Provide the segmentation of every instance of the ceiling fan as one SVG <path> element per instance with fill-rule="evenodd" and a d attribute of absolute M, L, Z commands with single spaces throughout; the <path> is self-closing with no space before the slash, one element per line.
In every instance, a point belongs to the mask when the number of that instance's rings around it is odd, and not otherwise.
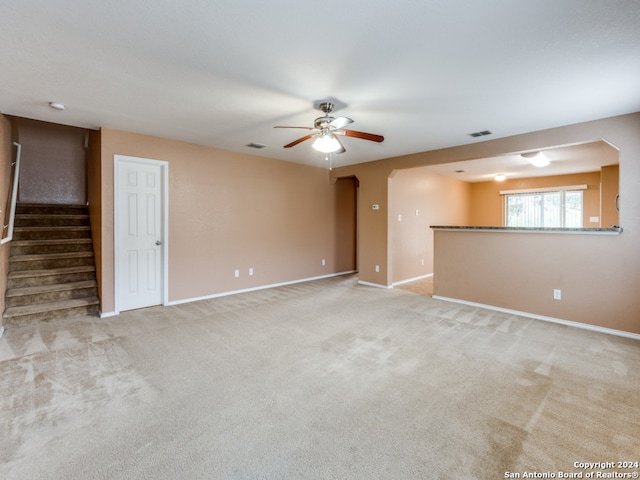
<path fill-rule="evenodd" d="M 326 115 L 315 119 L 313 127 L 279 126 L 273 128 L 294 128 L 310 130 L 312 133 L 304 136 L 284 146 L 284 148 L 290 148 L 312 138 L 316 139 L 312 145 L 313 148 L 324 153 L 344 153 L 346 150 L 338 136 L 345 136 L 378 142 L 383 142 L 384 136 L 359 131 L 344 129 L 344 127 L 354 122 L 352 119 L 343 116 L 337 117 L 329 116 L 336 106 L 331 101 L 325 101 L 318 104 L 318 108 Z"/>

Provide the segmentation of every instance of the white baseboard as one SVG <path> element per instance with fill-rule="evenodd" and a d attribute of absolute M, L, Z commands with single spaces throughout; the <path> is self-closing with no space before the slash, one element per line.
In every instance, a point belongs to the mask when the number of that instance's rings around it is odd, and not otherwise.
<path fill-rule="evenodd" d="M 530 318 L 564 325 L 602 333 L 624 337 L 636 340 L 640 340 L 640 334 L 637 334 L 629 332 L 577 322 L 520 311 L 484 304 L 446 297 L 434 296 L 432 298 L 445 301 L 467 305 L 501 312 Z"/>
<path fill-rule="evenodd" d="M 320 276 L 301 279 L 279 283 L 266 285 L 245 289 L 223 292 L 199 297 L 195 297 L 168 302 L 167 305 L 169 306 L 216 298 L 232 295 L 262 290 L 272 288 L 317 280 L 339 276 L 343 275 L 357 273 L 353 269 L 352 271 L 348 271 Z"/>
<path fill-rule="evenodd" d="M 405 284 L 431 277 L 433 277 L 434 273 L 432 273 L 420 276 L 395 282 L 392 283 L 392 287 Z"/>
<path fill-rule="evenodd" d="M 0 327 L 0 338 L 2 338 L 4 331 L 4 327 Z"/>
<path fill-rule="evenodd" d="M 119 315 L 115 312 L 99 312 L 99 318 L 107 318 Z"/>

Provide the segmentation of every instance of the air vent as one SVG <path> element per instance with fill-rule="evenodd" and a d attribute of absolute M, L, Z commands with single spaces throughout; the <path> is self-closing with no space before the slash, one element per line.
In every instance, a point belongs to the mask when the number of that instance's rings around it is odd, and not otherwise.
<path fill-rule="evenodd" d="M 467 173 L 465 172 L 467 171 L 463 170 L 459 169 L 461 170 L 455 170 L 455 174 L 456 173 L 462 174 L 460 173 Z"/>
<path fill-rule="evenodd" d="M 245 146 L 257 149 L 261 149 L 266 147 L 266 145 L 253 142 L 251 142 Z"/>
<path fill-rule="evenodd" d="M 493 134 L 492 133 L 492 132 L 488 130 L 483 130 L 485 131 L 473 132 L 475 133 L 470 133 L 469 136 L 474 137 L 479 137 L 489 135 Z"/>

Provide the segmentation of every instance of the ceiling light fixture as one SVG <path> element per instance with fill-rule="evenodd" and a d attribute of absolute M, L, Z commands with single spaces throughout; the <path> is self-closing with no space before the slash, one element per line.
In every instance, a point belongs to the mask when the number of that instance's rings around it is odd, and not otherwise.
<path fill-rule="evenodd" d="M 519 154 L 533 165 L 537 167 L 545 167 L 549 165 L 550 161 L 546 155 L 542 152 L 528 152 Z"/>
<path fill-rule="evenodd" d="M 331 153 L 336 152 L 341 149 L 341 144 L 333 135 L 329 134 L 319 136 L 313 143 L 312 146 L 315 150 L 325 153 Z"/>
<path fill-rule="evenodd" d="M 504 181 L 506 179 L 506 175 L 502 174 L 498 174 L 494 176 L 494 180 L 497 181 Z"/>
<path fill-rule="evenodd" d="M 49 102 L 49 106 L 53 109 L 63 111 L 61 110 L 65 110 L 65 105 L 61 103 L 57 102 Z"/>

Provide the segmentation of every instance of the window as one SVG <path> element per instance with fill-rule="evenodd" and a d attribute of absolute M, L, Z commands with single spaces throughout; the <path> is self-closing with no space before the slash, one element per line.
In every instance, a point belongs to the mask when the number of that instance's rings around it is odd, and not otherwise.
<path fill-rule="evenodd" d="M 501 192 L 505 197 L 505 225 L 510 227 L 581 228 L 583 224 L 583 190 L 587 186 L 579 186 L 575 187 L 566 187 L 559 189 L 541 189 L 542 191 L 519 191 Z"/>

